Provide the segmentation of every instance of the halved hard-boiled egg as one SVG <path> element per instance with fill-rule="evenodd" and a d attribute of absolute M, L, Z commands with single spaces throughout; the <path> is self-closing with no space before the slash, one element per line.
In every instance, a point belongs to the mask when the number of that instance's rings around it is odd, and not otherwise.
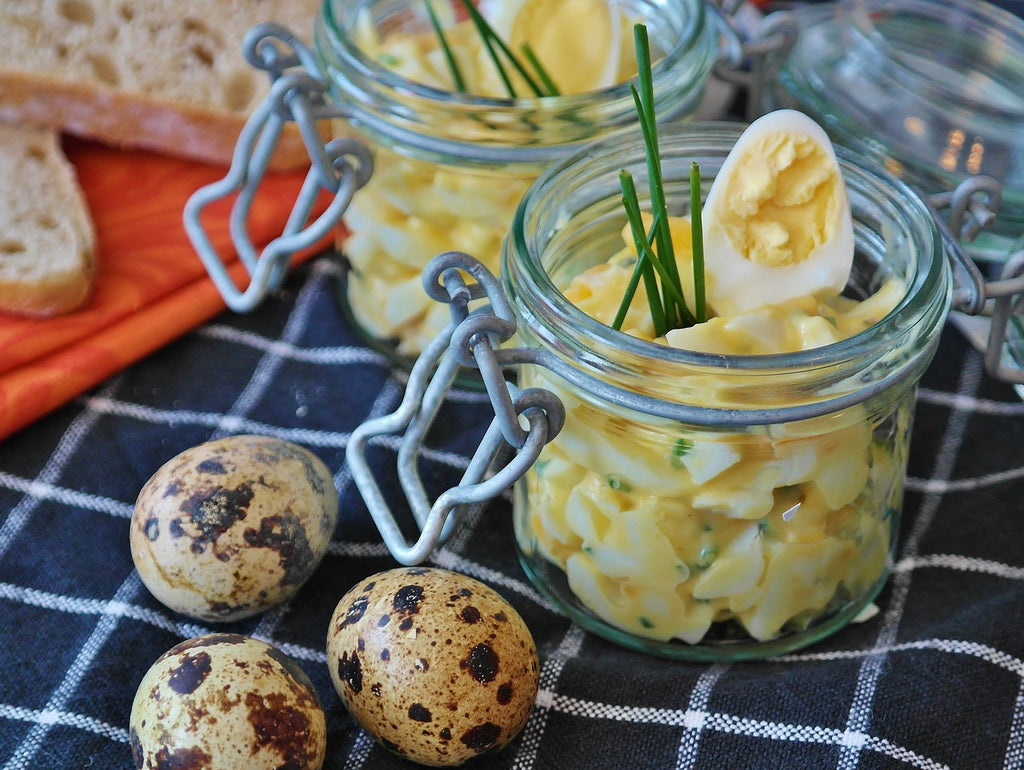
<path fill-rule="evenodd" d="M 726 158 L 711 187 L 702 210 L 707 298 L 717 315 L 731 315 L 809 295 L 820 298 L 840 293 L 846 285 L 855 251 L 851 213 L 845 185 L 832 144 L 823 129 L 809 117 L 795 110 L 784 109 L 766 114 L 749 125 Z"/>

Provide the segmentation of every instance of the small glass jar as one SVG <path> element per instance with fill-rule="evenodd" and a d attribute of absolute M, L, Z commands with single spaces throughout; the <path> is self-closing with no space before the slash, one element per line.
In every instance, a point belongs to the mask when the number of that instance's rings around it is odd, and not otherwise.
<path fill-rule="evenodd" d="M 421 0 L 327 0 L 316 23 L 314 44 L 330 85 L 330 99 L 353 110 L 352 124 L 335 127 L 340 134 L 355 131 L 375 152 L 374 175 L 352 202 L 344 219 L 349 233 L 341 248 L 350 265 L 341 302 L 369 343 L 407 364 L 449 320 L 446 309 L 425 297 L 420 283 L 423 267 L 437 253 L 454 248 L 472 253 L 496 272 L 503 238 L 522 194 L 543 168 L 597 138 L 623 135 L 638 125 L 628 82 L 575 95 L 538 98 L 486 98 L 432 88 L 410 80 L 368 56 L 357 42 L 368 24 L 382 37 L 395 30 L 432 32 Z M 718 52 L 718 31 L 701 0 L 617 0 L 616 4 L 630 19 L 647 24 L 656 60 L 652 70 L 659 119 L 693 115 Z M 632 37 L 621 42 L 632 49 Z"/>
<path fill-rule="evenodd" d="M 984 174 L 1001 182 L 1004 197 L 994 224 L 970 245 L 974 256 L 1002 260 L 1024 230 L 1024 19 L 981 0 L 842 0 L 836 2 L 797 8 L 794 12 L 800 30 L 798 40 L 775 80 L 766 88 L 766 109 L 788 106 L 804 111 L 821 123 L 837 142 L 881 163 L 928 195 L 951 190 L 970 175 Z"/>
<path fill-rule="evenodd" d="M 789 652 L 835 632 L 865 610 L 885 582 L 892 563 L 903 492 L 916 386 L 933 355 L 951 301 L 951 272 L 928 208 L 911 188 L 859 156 L 836 147 L 852 205 L 857 255 L 846 294 L 866 298 L 891 276 L 902 280 L 907 291 L 883 320 L 844 341 L 799 353 L 764 356 L 713 355 L 671 348 L 613 330 L 580 311 L 561 293 L 573 276 L 619 252 L 623 225 L 617 171 L 628 168 L 646 190 L 643 142 L 632 138 L 601 143 L 545 172 L 519 205 L 502 256 L 503 283 L 519 319 L 518 345 L 540 351 L 545 364 L 523 365 L 518 386 L 550 388 L 565 404 L 565 424 L 515 490 L 515 530 L 522 566 L 540 591 L 578 624 L 619 644 L 661 656 L 699 660 L 734 660 Z M 672 125 L 661 134 L 661 150 L 668 201 L 678 215 L 688 213 L 690 161 L 699 161 L 705 191 L 743 129 L 732 123 Z"/>

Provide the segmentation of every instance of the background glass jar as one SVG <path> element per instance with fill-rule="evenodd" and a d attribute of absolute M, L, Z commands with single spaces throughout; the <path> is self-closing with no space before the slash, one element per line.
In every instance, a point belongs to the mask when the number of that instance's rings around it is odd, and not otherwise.
<path fill-rule="evenodd" d="M 424 296 L 421 284 L 422 267 L 437 253 L 453 248 L 472 253 L 496 272 L 501 243 L 520 197 L 545 166 L 597 138 L 621 135 L 636 125 L 635 107 L 627 83 L 578 94 L 541 98 L 487 98 L 439 90 L 409 80 L 360 49 L 361 25 L 370 25 L 382 36 L 395 29 L 433 34 L 421 0 L 326 0 L 315 29 L 315 47 L 330 84 L 332 100 L 352 107 L 352 124 L 336 126 L 338 133 L 356 132 L 375 152 L 374 175 L 353 201 L 344 219 L 351 234 L 341 247 L 350 264 L 342 299 L 353 322 L 374 345 L 403 359 L 415 355 L 449 321 L 446 309 Z M 656 57 L 653 74 L 658 118 L 687 117 L 696 110 L 718 51 L 718 31 L 701 0 L 618 0 L 617 4 L 630 19 L 647 25 Z M 631 35 L 623 44 L 633 47 Z"/>
<path fill-rule="evenodd" d="M 982 0 L 842 0 L 795 9 L 800 34 L 785 64 L 765 92 L 768 110 L 786 105 L 804 111 L 821 123 L 837 142 L 872 158 L 928 194 L 950 191 L 970 175 L 984 174 L 1001 182 L 1004 197 L 995 223 L 970 246 L 975 256 L 1004 260 L 1011 245 L 1024 231 L 1024 19 Z"/>
<path fill-rule="evenodd" d="M 768 356 L 721 356 L 674 349 L 616 332 L 576 309 L 561 292 L 573 276 L 620 251 L 623 222 L 616 171 L 629 168 L 645 190 L 644 151 L 639 139 L 602 143 L 546 171 L 521 201 L 503 251 L 503 282 L 519 317 L 519 346 L 537 349 L 545 365 L 527 364 L 519 372 L 519 386 L 554 390 L 566 406 L 566 424 L 515 490 L 515 527 L 522 565 L 539 590 L 583 627 L 626 646 L 665 656 L 702 660 L 735 659 L 782 653 L 818 640 L 848 623 L 870 603 L 888 576 L 898 528 L 916 385 L 930 360 L 950 304 L 952 278 L 928 208 L 909 187 L 854 154 L 837 149 L 851 198 L 856 240 L 855 264 L 846 294 L 865 298 L 890 277 L 900 277 L 907 289 L 894 310 L 878 323 L 842 342 L 803 352 Z M 669 201 L 679 215 L 688 211 L 690 162 L 699 162 L 706 189 L 743 128 L 739 125 L 690 123 L 671 126 L 662 135 L 661 150 Z"/>

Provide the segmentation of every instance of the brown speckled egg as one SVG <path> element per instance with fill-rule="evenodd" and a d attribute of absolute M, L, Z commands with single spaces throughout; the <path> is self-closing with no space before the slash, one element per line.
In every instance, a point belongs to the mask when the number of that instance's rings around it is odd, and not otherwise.
<path fill-rule="evenodd" d="M 332 616 L 327 639 L 328 664 L 333 683 L 345 706 L 364 729 L 392 752 L 425 765 L 452 766 L 505 747 L 524 727 L 535 701 L 539 679 L 538 653 L 531 634 L 521 616 L 495 591 L 470 577 L 442 569 L 411 567 L 382 572 L 363 580 L 343 597 Z"/>
<path fill-rule="evenodd" d="M 238 634 L 211 634 L 182 642 L 167 651 L 153 664 L 140 683 L 133 703 L 130 720 L 130 741 L 136 769 L 143 770 L 178 768 L 193 770 L 213 770 L 220 768 L 315 770 L 322 767 L 326 748 L 326 726 L 323 708 L 307 675 L 291 658 L 267 643 Z"/>
<path fill-rule="evenodd" d="M 173 610 L 206 621 L 233 621 L 259 613 L 293 595 L 314 571 L 326 553 L 337 520 L 338 498 L 330 472 L 321 460 L 304 448 L 276 438 L 242 435 L 210 441 L 186 450 L 163 465 L 144 486 L 137 499 L 130 527 L 130 550 L 141 579 L 155 597 Z"/>

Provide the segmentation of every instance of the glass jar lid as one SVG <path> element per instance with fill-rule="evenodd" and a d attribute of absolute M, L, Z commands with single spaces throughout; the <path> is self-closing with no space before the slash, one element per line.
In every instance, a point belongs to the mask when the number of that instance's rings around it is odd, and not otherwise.
<path fill-rule="evenodd" d="M 788 106 L 803 110 L 823 124 L 837 142 L 872 158 L 928 194 L 952 190 L 967 177 L 980 174 L 995 178 L 1003 186 L 1003 201 L 990 233 L 978 240 L 978 248 L 1002 251 L 1024 232 L 1024 19 L 979 0 L 841 0 L 835 3 L 801 7 L 794 11 L 801 31 L 790 57 L 766 92 L 767 108 Z"/>

